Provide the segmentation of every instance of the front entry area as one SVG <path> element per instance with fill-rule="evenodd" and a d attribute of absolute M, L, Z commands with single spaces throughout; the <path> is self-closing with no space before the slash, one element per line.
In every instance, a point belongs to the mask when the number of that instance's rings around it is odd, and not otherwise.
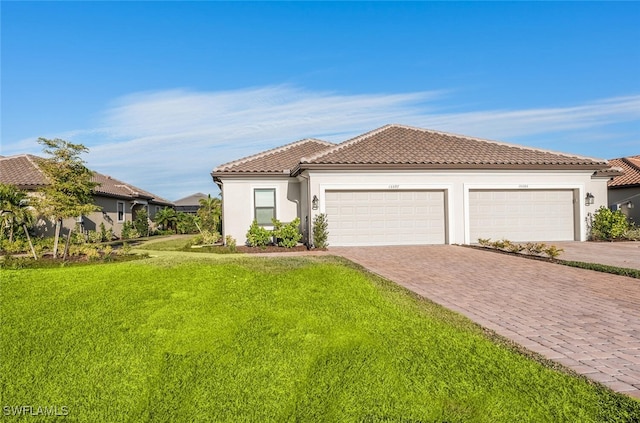
<path fill-rule="evenodd" d="M 445 194 L 444 190 L 417 190 L 413 191 L 397 190 L 328 190 L 325 194 L 326 205 L 325 209 L 328 219 L 329 242 L 330 246 L 403 245 L 445 244 L 446 240 Z"/>

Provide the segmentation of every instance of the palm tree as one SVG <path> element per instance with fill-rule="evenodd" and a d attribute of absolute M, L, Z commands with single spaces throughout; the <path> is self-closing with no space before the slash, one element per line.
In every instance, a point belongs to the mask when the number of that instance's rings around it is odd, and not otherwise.
<path fill-rule="evenodd" d="M 9 230 L 9 242 L 13 242 L 15 228 L 22 227 L 26 236 L 35 259 L 36 257 L 35 251 L 28 233 L 27 225 L 30 225 L 33 221 L 33 216 L 29 209 L 27 194 L 23 191 L 12 185 L 4 184 L 0 184 L 0 221 L 2 226 L 1 231 L 1 237 L 4 237 L 5 232 L 5 228 Z"/>
<path fill-rule="evenodd" d="M 221 199 L 217 197 L 212 197 L 208 194 L 208 198 L 199 199 L 200 207 L 197 212 L 197 214 L 200 218 L 203 229 L 209 230 L 213 232 L 220 232 L 221 216 Z"/>
<path fill-rule="evenodd" d="M 177 220 L 177 216 L 175 210 L 166 206 L 165 208 L 157 212 L 154 219 L 155 223 L 161 226 L 163 230 L 167 230 L 174 226 Z"/>

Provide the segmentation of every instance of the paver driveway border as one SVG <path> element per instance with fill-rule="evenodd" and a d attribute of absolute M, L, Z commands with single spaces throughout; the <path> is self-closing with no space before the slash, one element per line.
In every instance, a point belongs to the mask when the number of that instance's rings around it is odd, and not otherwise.
<path fill-rule="evenodd" d="M 342 256 L 441 305 L 464 315 L 479 324 L 527 348 L 607 386 L 614 390 L 640 399 L 640 280 L 565 266 L 458 246 L 438 245 L 433 246 L 351 247 L 331 247 L 331 253 Z"/>

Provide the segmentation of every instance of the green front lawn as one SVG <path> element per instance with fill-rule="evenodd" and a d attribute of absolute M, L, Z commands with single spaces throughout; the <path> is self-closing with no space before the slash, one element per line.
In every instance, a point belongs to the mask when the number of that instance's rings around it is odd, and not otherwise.
<path fill-rule="evenodd" d="M 484 337 L 482 330 L 464 318 L 405 292 L 391 283 L 364 273 L 336 258 L 207 258 L 164 255 L 142 261 L 71 268 L 5 271 L 0 274 L 0 401 L 3 406 L 68 406 L 67 421 L 100 422 L 272 421 L 467 422 L 550 422 L 632 421 L 640 415 L 640 403 L 574 377 L 554 371 Z M 23 421 L 36 421 L 29 415 Z"/>

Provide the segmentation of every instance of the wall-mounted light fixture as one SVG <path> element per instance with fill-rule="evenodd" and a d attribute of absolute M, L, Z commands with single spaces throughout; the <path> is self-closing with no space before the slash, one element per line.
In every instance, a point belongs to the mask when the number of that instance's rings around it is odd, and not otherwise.
<path fill-rule="evenodd" d="M 314 195 L 312 201 L 312 209 L 314 210 L 318 210 L 319 202 L 318 196 Z"/>
<path fill-rule="evenodd" d="M 634 203 L 631 201 L 629 201 L 626 205 L 627 208 L 629 209 L 633 209 L 634 207 Z"/>
<path fill-rule="evenodd" d="M 585 200 L 585 205 L 593 205 L 595 201 L 595 198 L 593 194 L 588 192 L 586 195 Z"/>

